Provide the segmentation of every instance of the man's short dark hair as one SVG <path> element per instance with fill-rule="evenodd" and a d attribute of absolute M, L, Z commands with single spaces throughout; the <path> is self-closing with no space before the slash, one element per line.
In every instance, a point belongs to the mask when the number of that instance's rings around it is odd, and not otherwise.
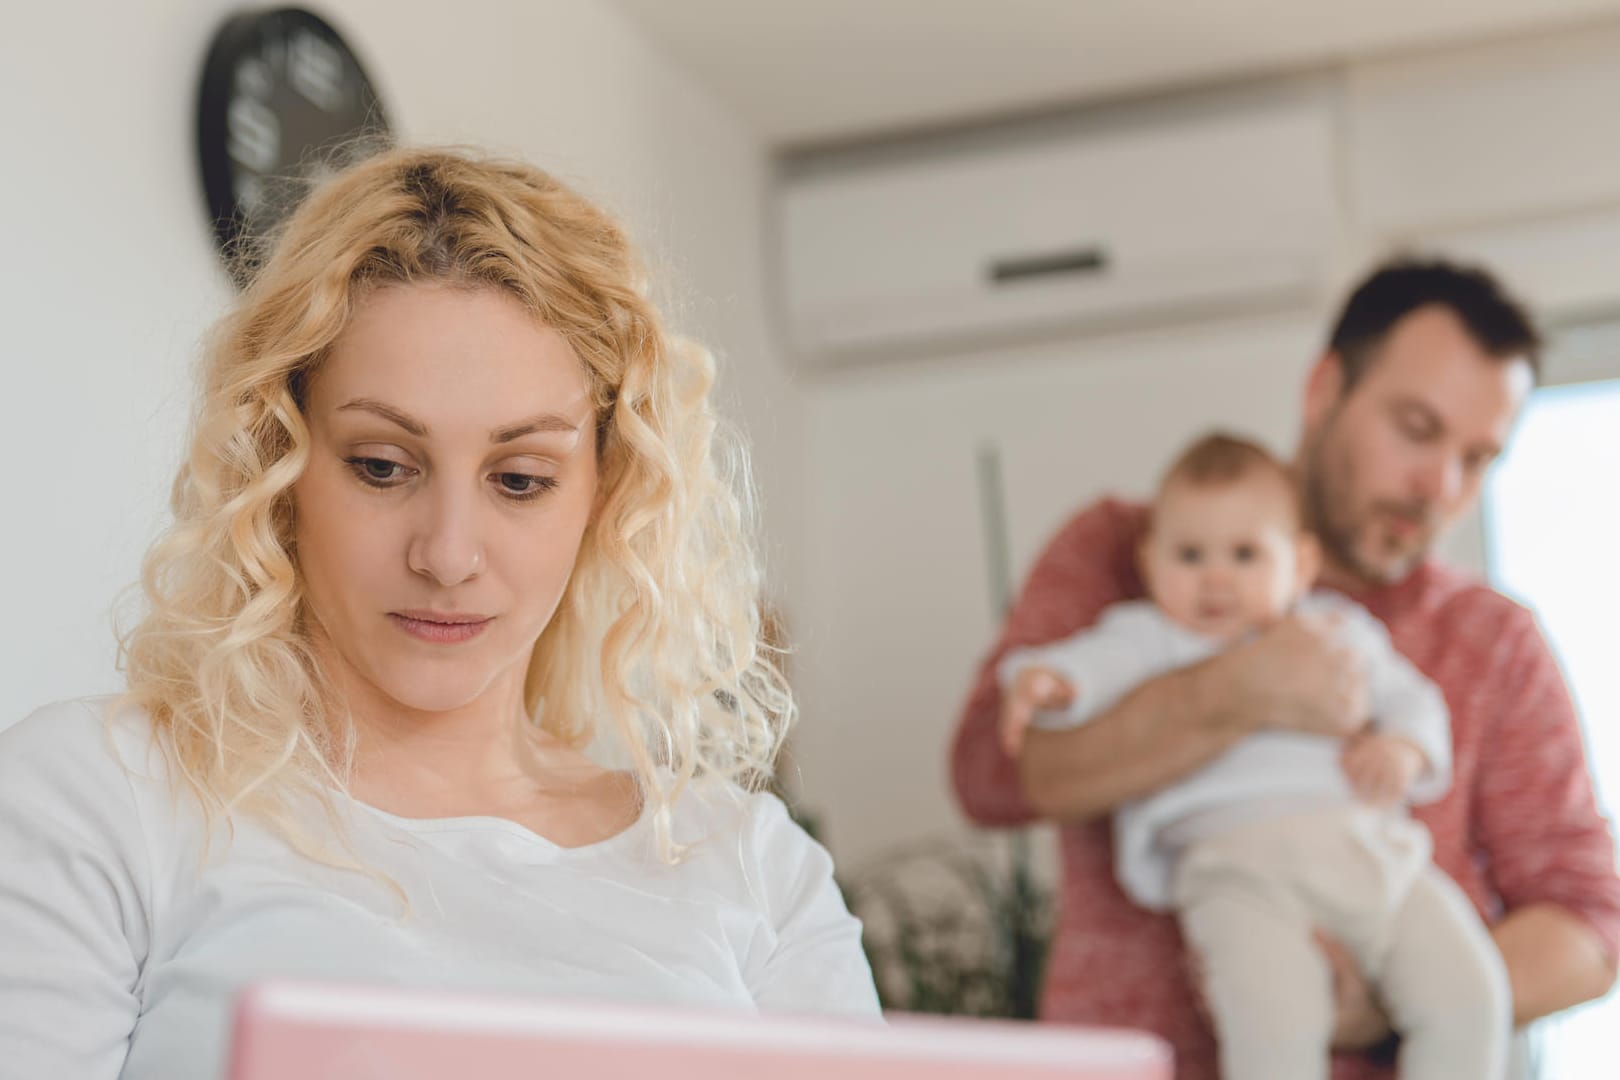
<path fill-rule="evenodd" d="M 1437 305 L 1447 308 L 1458 317 L 1477 344 L 1490 356 L 1502 360 L 1524 358 L 1539 377 L 1542 340 L 1525 306 L 1511 295 L 1492 274 L 1480 267 L 1464 266 L 1439 258 L 1421 259 L 1404 257 L 1381 264 L 1351 294 L 1332 332 L 1327 348 L 1341 357 L 1345 391 L 1356 384 L 1375 360 L 1380 347 L 1399 320 L 1421 308 Z"/>

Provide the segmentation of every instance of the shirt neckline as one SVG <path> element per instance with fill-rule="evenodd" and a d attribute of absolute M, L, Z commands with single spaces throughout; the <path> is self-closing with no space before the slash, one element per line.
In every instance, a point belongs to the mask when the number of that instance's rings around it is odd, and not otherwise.
<path fill-rule="evenodd" d="M 409 817 L 387 811 L 345 793 L 346 800 L 364 811 L 397 827 L 416 834 L 503 832 L 516 837 L 528 844 L 565 856 L 583 855 L 612 849 L 626 843 L 643 832 L 652 817 L 651 803 L 643 793 L 640 810 L 634 820 L 614 834 L 583 845 L 564 845 L 515 820 L 497 815 L 470 815 L 424 818 Z"/>

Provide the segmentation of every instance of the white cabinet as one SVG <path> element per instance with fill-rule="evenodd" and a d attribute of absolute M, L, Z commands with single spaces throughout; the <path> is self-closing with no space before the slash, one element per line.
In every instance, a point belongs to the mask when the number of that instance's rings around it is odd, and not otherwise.
<path fill-rule="evenodd" d="M 1620 24 L 1549 36 L 1354 65 L 1349 71 L 1347 91 L 1348 152 L 1357 229 L 1376 237 L 1405 239 L 1434 230 L 1461 228 L 1620 204 L 1620 145 L 1615 114 L 1620 104 Z"/>

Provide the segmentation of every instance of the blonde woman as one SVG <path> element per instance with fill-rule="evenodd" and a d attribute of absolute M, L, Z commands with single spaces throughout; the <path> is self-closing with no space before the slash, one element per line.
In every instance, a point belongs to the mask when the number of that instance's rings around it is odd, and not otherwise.
<path fill-rule="evenodd" d="M 759 786 L 794 710 L 760 634 L 759 583 L 744 501 L 716 460 L 708 355 L 672 341 L 643 293 L 638 266 L 619 227 L 575 193 L 533 168 L 454 153 L 398 150 L 360 164 L 318 190 L 293 218 L 206 354 L 190 449 L 172 492 L 175 521 L 144 565 L 145 616 L 123 639 L 128 694 L 47 706 L 0 735 L 0 1076 L 189 1080 L 218 1074 L 232 994 L 257 978 L 288 976 L 741 1008 L 877 1012 L 856 923 L 835 890 L 828 857 Z"/>

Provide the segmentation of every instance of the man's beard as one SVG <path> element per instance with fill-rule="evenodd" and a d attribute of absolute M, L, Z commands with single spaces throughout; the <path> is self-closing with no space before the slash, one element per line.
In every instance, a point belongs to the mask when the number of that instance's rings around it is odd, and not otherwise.
<path fill-rule="evenodd" d="M 1353 501 L 1354 479 L 1348 460 L 1330 460 L 1329 442 L 1333 427 L 1331 418 L 1315 438 L 1306 441 L 1301 464 L 1304 506 L 1308 521 L 1329 560 L 1369 585 L 1387 585 L 1401 581 L 1426 556 L 1435 534 L 1434 506 L 1423 500 L 1379 500 L 1358 508 Z M 1384 545 L 1385 534 L 1378 530 L 1378 518 L 1385 516 L 1405 520 L 1414 527 L 1413 541 L 1384 560 L 1369 558 L 1365 551 L 1369 543 Z"/>

